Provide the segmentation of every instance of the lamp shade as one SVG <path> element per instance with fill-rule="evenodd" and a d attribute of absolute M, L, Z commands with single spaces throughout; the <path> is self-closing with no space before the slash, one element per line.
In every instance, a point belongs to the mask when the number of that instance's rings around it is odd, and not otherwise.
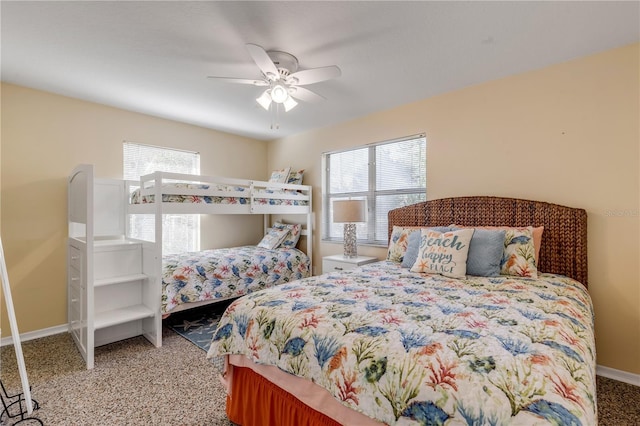
<path fill-rule="evenodd" d="M 285 110 L 285 112 L 287 112 L 294 108 L 296 105 L 297 107 L 297 102 L 290 96 L 288 96 L 286 100 L 283 103 Z"/>
<path fill-rule="evenodd" d="M 365 200 L 337 200 L 333 202 L 333 223 L 348 223 L 365 222 Z"/>
<path fill-rule="evenodd" d="M 268 89 L 263 92 L 261 96 L 256 99 L 256 100 L 264 109 L 268 111 L 272 100 Z"/>

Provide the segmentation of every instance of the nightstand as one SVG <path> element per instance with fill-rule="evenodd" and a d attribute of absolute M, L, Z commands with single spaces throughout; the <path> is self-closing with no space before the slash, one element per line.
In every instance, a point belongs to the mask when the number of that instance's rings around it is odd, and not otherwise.
<path fill-rule="evenodd" d="M 322 269 L 322 273 L 326 273 L 336 271 L 348 270 L 353 269 L 359 266 L 379 261 L 376 257 L 360 256 L 353 258 L 346 258 L 342 255 L 333 255 L 329 256 L 323 257 Z"/>

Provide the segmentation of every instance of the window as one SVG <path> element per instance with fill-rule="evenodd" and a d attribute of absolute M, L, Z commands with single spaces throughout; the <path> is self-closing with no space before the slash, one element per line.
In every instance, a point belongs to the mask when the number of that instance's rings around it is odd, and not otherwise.
<path fill-rule="evenodd" d="M 200 174 L 200 157 L 199 153 L 132 143 L 124 142 L 123 146 L 124 172 L 124 179 L 131 180 L 139 180 L 141 176 L 158 171 L 193 174 Z M 163 254 L 175 253 L 199 250 L 200 240 L 200 220 L 199 215 L 183 215 L 165 214 L 163 218 Z M 131 215 L 129 221 L 130 233 L 132 237 L 151 241 L 155 240 L 154 215 Z"/>
<path fill-rule="evenodd" d="M 423 134 L 399 139 L 372 144 L 347 150 L 322 154 L 325 173 L 323 184 L 323 239 L 330 241 L 341 241 L 343 237 L 343 225 L 332 222 L 333 201 L 344 199 L 365 199 L 367 206 L 367 222 L 357 224 L 357 238 L 360 243 L 386 246 L 388 240 L 387 215 L 389 210 L 426 200 L 426 140 Z"/>

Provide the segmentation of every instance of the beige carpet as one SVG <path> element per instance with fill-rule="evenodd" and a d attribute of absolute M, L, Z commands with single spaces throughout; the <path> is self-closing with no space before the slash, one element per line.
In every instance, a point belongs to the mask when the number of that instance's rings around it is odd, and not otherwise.
<path fill-rule="evenodd" d="M 22 343 L 34 399 L 40 403 L 40 409 L 33 414 L 47 425 L 220 425 L 231 426 L 224 413 L 225 397 L 223 387 L 217 379 L 215 369 L 205 360 L 205 352 L 170 330 L 164 329 L 163 348 L 155 348 L 142 337 L 127 340 L 96 349 L 96 367 L 89 371 L 84 368 L 84 363 L 68 333 Z M 599 424 L 606 426 L 640 426 L 640 388 L 598 376 L 598 394 Z M 21 390 L 13 346 L 1 348 L 0 378 L 11 393 Z"/>
<path fill-rule="evenodd" d="M 86 371 L 84 362 L 69 334 L 62 334 L 22 343 L 33 398 L 41 405 L 33 415 L 43 421 L 45 425 L 233 425 L 227 419 L 225 413 L 225 393 L 213 367 L 207 361 L 203 351 L 173 332 L 165 329 L 162 348 L 155 348 L 146 339 L 139 337 L 97 348 L 95 352 L 95 369 Z M 13 346 L 1 349 L 0 377 L 8 390 L 20 391 L 20 385 Z"/>

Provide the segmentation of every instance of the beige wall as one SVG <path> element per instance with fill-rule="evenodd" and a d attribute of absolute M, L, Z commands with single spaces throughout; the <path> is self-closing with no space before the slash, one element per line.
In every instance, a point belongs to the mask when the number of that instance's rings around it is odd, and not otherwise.
<path fill-rule="evenodd" d="M 269 169 L 288 165 L 306 169 L 305 182 L 314 186 L 316 229 L 319 237 L 321 206 L 321 174 L 320 153 L 423 132 L 427 135 L 428 199 L 468 195 L 491 195 L 533 199 L 586 209 L 588 214 L 589 262 L 589 289 L 595 305 L 598 364 L 636 374 L 640 373 L 640 197 L 639 45 L 637 44 L 527 73 L 463 89 L 334 126 L 270 142 L 268 154 Z M 321 256 L 341 252 L 341 245 L 322 243 L 315 238 L 315 264 L 320 265 Z M 384 257 L 385 250 L 371 247 L 359 247 L 359 253 Z"/>
<path fill-rule="evenodd" d="M 1 173 L 2 236 L 18 324 L 21 333 L 57 326 L 67 322 L 66 295 L 67 176 L 75 165 L 82 163 L 94 164 L 97 177 L 122 178 L 122 141 L 126 141 L 198 151 L 201 155 L 201 170 L 203 174 L 244 178 L 265 179 L 267 143 L 108 107 L 13 85 L 2 84 Z M 211 216 L 202 218 L 202 248 L 256 243 L 262 232 L 262 218 L 257 216 Z M 4 304 L 2 310 L 2 325 L 8 324 Z M 3 336 L 10 335 L 8 327 L 2 327 Z"/>
<path fill-rule="evenodd" d="M 589 216 L 589 287 L 595 305 L 598 364 L 640 375 L 640 163 L 639 52 L 638 44 L 535 71 L 460 90 L 338 125 L 266 143 L 2 83 L 1 136 L 1 228 L 20 331 L 29 332 L 66 323 L 66 281 L 65 258 L 66 216 L 66 177 L 77 163 L 93 163 L 99 177 L 122 177 L 122 140 L 195 150 L 202 154 L 202 174 L 262 179 L 273 169 L 287 165 L 306 169 L 305 184 L 313 184 L 316 224 L 314 263 L 319 267 L 322 255 L 341 253 L 341 245 L 320 243 L 321 184 L 320 153 L 425 131 L 428 143 L 428 199 L 462 195 L 500 195 L 547 201 L 586 209 Z M 252 242 L 261 231 L 260 217 L 215 216 L 204 219 L 203 247 L 214 247 Z M 384 257 L 384 249 L 360 246 L 359 253 Z M 3 305 L 2 324 L 7 324 Z"/>

